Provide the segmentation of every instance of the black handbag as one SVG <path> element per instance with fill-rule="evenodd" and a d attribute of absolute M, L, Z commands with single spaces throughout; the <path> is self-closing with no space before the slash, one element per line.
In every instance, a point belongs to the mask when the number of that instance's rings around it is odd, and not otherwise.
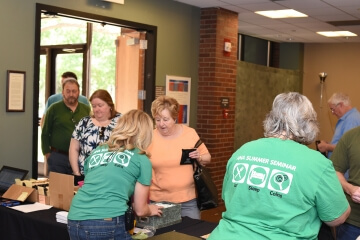
<path fill-rule="evenodd" d="M 197 203 L 198 207 L 200 210 L 204 210 L 214 208 L 218 206 L 218 192 L 216 186 L 213 181 L 211 177 L 210 173 L 205 167 L 201 166 L 197 159 L 194 159 L 194 174 L 193 174 L 196 192 L 197 194 Z M 195 144 L 195 148 L 196 148 L 202 144 L 203 142 L 199 139 L 197 143 Z"/>

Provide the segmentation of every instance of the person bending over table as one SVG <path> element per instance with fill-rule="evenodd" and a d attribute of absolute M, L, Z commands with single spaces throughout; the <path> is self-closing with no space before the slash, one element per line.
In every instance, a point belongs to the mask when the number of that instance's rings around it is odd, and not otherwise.
<path fill-rule="evenodd" d="M 179 115 L 180 107 L 176 99 L 166 96 L 161 96 L 152 102 L 151 110 L 155 123 L 156 128 L 154 129 L 153 140 L 148 149 L 153 169 L 152 183 L 150 187 L 150 200 L 156 202 L 165 201 L 175 203 L 181 203 L 181 216 L 187 216 L 196 219 L 200 219 L 200 212 L 197 206 L 196 196 L 193 175 L 193 169 L 192 165 L 180 165 L 182 153 L 182 149 L 193 149 L 199 137 L 195 130 L 185 125 L 176 123 Z M 189 153 L 190 158 L 196 158 L 202 166 L 210 163 L 211 157 L 205 144 L 201 144 L 197 149 Z"/>
<path fill-rule="evenodd" d="M 68 230 L 71 240 L 76 240 L 89 239 L 88 237 L 99 240 L 104 239 L 114 239 L 131 240 L 131 236 L 125 229 L 124 215 L 128 207 L 127 203 L 130 197 L 134 194 L 133 203 L 134 210 L 137 215 L 142 217 L 149 216 L 161 216 L 162 212 L 162 208 L 154 204 L 148 205 L 149 186 L 151 182 L 151 164 L 145 151 L 151 142 L 152 136 L 153 123 L 151 117 L 141 110 L 131 110 L 120 118 L 109 139 L 106 144 L 102 144 L 95 149 L 85 161 L 84 166 L 85 179 L 84 184 L 78 191 L 72 201 L 68 216 Z"/>
<path fill-rule="evenodd" d="M 99 144 L 107 141 L 118 120 L 121 115 L 120 113 L 116 112 L 112 98 L 106 90 L 100 89 L 94 92 L 90 98 L 92 109 L 92 114 L 81 119 L 73 131 L 69 149 L 69 157 L 72 170 L 77 182 L 84 179 L 84 161 Z"/>
<path fill-rule="evenodd" d="M 304 96 L 298 93 L 290 92 L 277 95 L 272 105 L 272 109 L 264 121 L 264 138 L 249 142 L 240 147 L 232 156 L 228 162 L 223 183 L 222 197 L 225 203 L 226 210 L 223 214 L 219 224 L 210 235 L 209 240 L 250 239 L 260 240 L 265 239 L 294 239 L 316 239 L 323 220 L 328 226 L 337 226 L 344 222 L 349 215 L 351 210 L 340 184 L 331 161 L 320 153 L 305 146 L 315 140 L 319 130 L 315 112 L 310 101 Z"/>

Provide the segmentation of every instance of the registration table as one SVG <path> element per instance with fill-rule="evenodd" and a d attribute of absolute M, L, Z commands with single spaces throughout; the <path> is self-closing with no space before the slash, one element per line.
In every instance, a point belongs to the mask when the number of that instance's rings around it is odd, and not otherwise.
<path fill-rule="evenodd" d="M 13 240 L 68 240 L 69 238 L 67 230 L 67 225 L 56 221 L 56 213 L 62 210 L 55 208 L 51 208 L 47 210 L 35 211 L 36 212 L 25 213 L 5 207 L 0 206 L 0 239 Z M 160 234 L 174 231 L 197 237 L 210 233 L 215 228 L 217 224 L 189 218 L 183 218 L 181 223 L 175 224 L 171 226 L 165 227 L 157 230 L 155 235 L 160 235 Z"/>
<path fill-rule="evenodd" d="M 55 208 L 51 208 L 47 210 L 35 211 L 36 212 L 25 213 L 5 207 L 1 206 L 0 209 L 0 239 L 13 240 L 68 240 L 69 238 L 67 231 L 67 225 L 56 221 L 56 213 L 61 210 Z"/>

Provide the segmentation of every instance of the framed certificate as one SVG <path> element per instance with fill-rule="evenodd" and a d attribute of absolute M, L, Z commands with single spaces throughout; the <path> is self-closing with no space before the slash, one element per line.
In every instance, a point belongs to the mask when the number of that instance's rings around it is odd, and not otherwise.
<path fill-rule="evenodd" d="M 7 73 L 7 79 L 6 100 L 6 111 L 9 112 L 25 112 L 25 81 L 26 73 L 23 71 L 18 71 L 8 70 Z"/>

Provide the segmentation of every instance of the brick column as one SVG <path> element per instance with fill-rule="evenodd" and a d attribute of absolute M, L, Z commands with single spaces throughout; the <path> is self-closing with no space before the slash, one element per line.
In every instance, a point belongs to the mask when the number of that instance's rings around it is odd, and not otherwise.
<path fill-rule="evenodd" d="M 238 17 L 237 13 L 227 10 L 219 8 L 205 8 L 201 10 L 199 62 L 198 102 L 197 117 L 197 132 L 206 144 L 212 156 L 212 162 L 209 166 L 213 179 L 218 187 L 219 195 L 219 200 L 221 200 L 221 194 L 223 179 L 227 162 L 234 151 L 234 134 L 235 118 L 234 113 L 235 107 L 237 52 L 238 26 Z M 220 102 L 223 97 L 229 98 L 229 114 L 227 119 L 223 118 L 222 110 Z M 230 55 L 224 52 L 224 39 L 230 40 L 232 47 Z"/>

